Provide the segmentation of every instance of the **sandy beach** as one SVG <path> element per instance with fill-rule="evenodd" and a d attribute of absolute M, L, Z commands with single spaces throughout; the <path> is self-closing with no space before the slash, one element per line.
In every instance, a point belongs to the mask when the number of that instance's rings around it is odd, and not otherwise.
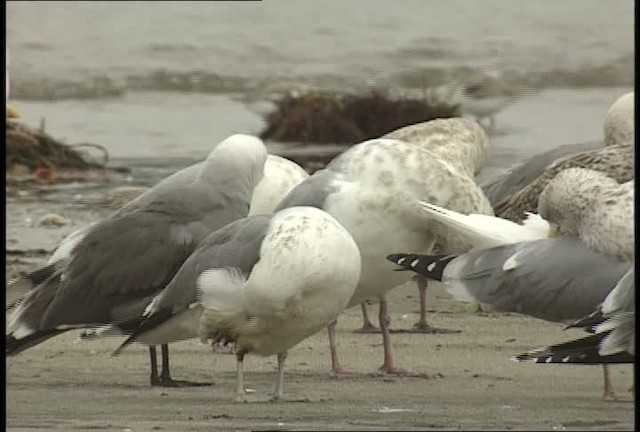
<path fill-rule="evenodd" d="M 344 312 L 338 324 L 338 343 L 343 367 L 359 373 L 356 377 L 335 380 L 329 377 L 329 356 L 326 332 L 320 332 L 290 350 L 286 365 L 285 384 L 286 402 L 268 402 L 276 377 L 276 358 L 246 357 L 245 380 L 255 402 L 235 403 L 235 357 L 216 353 L 195 339 L 171 345 L 173 378 L 215 383 L 212 387 L 154 388 L 148 385 L 148 349 L 135 344 L 117 358 L 110 355 L 121 339 L 79 342 L 75 330 L 7 359 L 6 413 L 8 430 L 143 431 L 350 430 L 634 430 L 634 404 L 602 401 L 602 368 L 598 366 L 544 365 L 511 362 L 510 356 L 534 347 L 582 335 L 578 330 L 562 330 L 562 326 L 514 314 L 472 313 L 450 298 L 436 282 L 427 293 L 430 324 L 460 333 L 426 335 L 399 333 L 392 336 L 398 366 L 424 375 L 420 377 L 387 377 L 374 374 L 382 362 L 381 335 L 352 333 L 361 324 L 359 307 Z M 415 284 L 409 283 L 390 293 L 393 328 L 408 329 L 417 320 L 418 304 Z M 624 394 L 634 378 L 632 365 L 612 366 L 612 381 L 617 391 Z M 369 308 L 372 316 L 376 316 L 377 306 Z"/>

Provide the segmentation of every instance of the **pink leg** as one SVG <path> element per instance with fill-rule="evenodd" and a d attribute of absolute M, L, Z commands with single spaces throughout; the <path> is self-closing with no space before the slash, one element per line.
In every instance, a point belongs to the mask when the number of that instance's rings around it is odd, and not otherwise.
<path fill-rule="evenodd" d="M 422 276 L 418 275 L 415 277 L 418 287 L 420 302 L 420 314 L 419 321 L 413 325 L 411 329 L 401 329 L 390 330 L 391 333 L 435 333 L 439 334 L 450 333 L 458 333 L 461 331 L 442 328 L 433 327 L 428 324 L 426 320 L 426 296 L 428 285 L 428 280 Z"/>
<path fill-rule="evenodd" d="M 380 369 L 384 374 L 403 375 L 409 375 L 410 373 L 405 370 L 395 367 L 393 362 L 391 342 L 390 341 L 390 334 L 389 330 L 390 318 L 388 312 L 388 304 L 386 296 L 381 296 L 379 303 L 379 323 L 383 338 L 384 358 L 384 363 Z"/>
<path fill-rule="evenodd" d="M 355 375 L 353 372 L 346 371 L 340 366 L 338 357 L 337 352 L 335 340 L 335 328 L 337 324 L 337 320 L 329 324 L 328 328 L 327 326 L 330 347 L 331 361 L 331 368 L 330 377 L 336 378 L 345 377 Z"/>
<path fill-rule="evenodd" d="M 609 364 L 603 364 L 604 380 L 604 391 L 603 400 L 607 401 L 616 402 L 633 402 L 633 397 L 630 398 L 625 396 L 620 396 L 616 395 L 611 382 L 610 377 Z"/>
<path fill-rule="evenodd" d="M 368 315 L 367 302 L 361 303 L 361 307 L 363 318 L 363 327 L 354 331 L 356 333 L 378 333 L 381 331 L 372 324 Z"/>
<path fill-rule="evenodd" d="M 425 332 L 431 329 L 426 320 L 426 293 L 428 286 L 428 282 L 426 278 L 418 276 L 417 279 L 418 288 L 420 300 L 420 317 L 418 322 L 412 327 L 417 330 L 425 331 Z"/>

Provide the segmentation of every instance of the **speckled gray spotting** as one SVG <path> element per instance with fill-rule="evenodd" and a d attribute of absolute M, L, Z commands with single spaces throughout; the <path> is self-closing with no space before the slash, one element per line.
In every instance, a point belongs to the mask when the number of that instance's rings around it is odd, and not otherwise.
<path fill-rule="evenodd" d="M 422 123 L 407 126 L 384 135 L 382 138 L 395 139 L 418 145 L 423 148 L 429 150 L 464 173 L 472 177 L 479 173 L 487 161 L 489 148 L 489 142 L 486 132 L 478 123 L 470 119 L 462 118 L 451 118 L 447 119 L 438 119 Z"/>
<path fill-rule="evenodd" d="M 605 146 L 616 145 L 633 145 L 634 139 L 634 92 L 630 92 L 622 96 L 616 100 L 607 113 L 605 120 L 604 128 Z"/>

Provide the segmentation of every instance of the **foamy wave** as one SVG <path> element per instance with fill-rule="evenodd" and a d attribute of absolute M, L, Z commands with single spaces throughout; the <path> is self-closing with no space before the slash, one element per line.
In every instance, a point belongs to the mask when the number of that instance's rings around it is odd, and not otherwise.
<path fill-rule="evenodd" d="M 121 77 L 93 76 L 76 82 L 51 78 L 28 78 L 17 73 L 12 75 L 12 97 L 25 100 L 102 99 L 122 96 L 129 91 L 180 92 L 253 95 L 263 99 L 273 99 L 275 95 L 282 95 L 299 86 L 336 91 L 352 92 L 366 88 L 365 80 L 360 76 L 344 76 L 321 74 L 310 76 L 273 76 L 245 77 L 223 75 L 214 72 L 196 71 L 177 72 L 164 69 L 144 73 L 127 75 Z M 588 65 L 575 70 L 559 69 L 520 71 L 507 70 L 499 71 L 501 79 L 510 87 L 536 89 L 555 87 L 578 88 L 620 86 L 634 86 L 634 58 L 624 57 L 606 65 Z M 398 89 L 420 89 L 448 84 L 453 81 L 473 77 L 483 71 L 466 66 L 414 68 L 375 81 L 377 86 Z"/>

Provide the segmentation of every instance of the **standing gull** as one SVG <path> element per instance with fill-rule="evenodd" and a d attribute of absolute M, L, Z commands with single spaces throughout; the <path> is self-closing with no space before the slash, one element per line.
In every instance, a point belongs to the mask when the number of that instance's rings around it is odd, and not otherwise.
<path fill-rule="evenodd" d="M 278 355 L 278 377 L 274 398 L 283 398 L 283 365 L 289 349 L 325 327 L 337 317 L 347 305 L 354 291 L 360 276 L 361 261 L 358 248 L 349 233 L 330 215 L 314 207 L 292 207 L 270 215 L 256 215 L 232 223 L 211 234 L 187 260 L 164 290 L 154 298 L 144 312 L 146 319 L 115 353 L 119 353 L 129 343 L 139 341 L 149 344 L 165 343 L 198 335 L 203 342 L 212 341 L 234 342 L 237 361 L 237 398 L 245 400 L 243 361 L 245 354 L 254 353 L 263 356 Z M 177 328 L 173 321 L 182 322 L 183 332 L 167 331 Z"/>
<path fill-rule="evenodd" d="M 279 205 L 279 209 L 301 205 L 315 206 L 326 211 L 337 219 L 353 237 L 359 247 L 362 258 L 361 279 L 347 307 L 358 305 L 370 298 L 380 298 L 379 322 L 383 338 L 384 362 L 381 370 L 385 373 L 402 374 L 407 372 L 395 367 L 391 351 L 386 293 L 393 288 L 407 281 L 411 276 L 390 271 L 392 266 L 384 259 L 389 250 L 409 249 L 430 252 L 437 238 L 418 203 L 423 200 L 457 208 L 485 208 L 490 212 L 490 204 L 474 181 L 461 174 L 453 167 L 431 152 L 406 142 L 386 139 L 375 139 L 355 145 L 337 157 L 324 169 L 318 171 L 291 191 Z M 332 361 L 332 374 L 336 376 L 344 373 L 339 364 L 335 346 L 335 322 L 328 328 Z"/>
<path fill-rule="evenodd" d="M 578 168 L 573 168 L 562 172 L 548 184 L 540 197 L 539 212 L 553 225 L 558 225 L 563 236 L 547 240 L 528 241 L 524 238 L 508 235 L 501 241 L 499 237 L 505 233 L 503 226 L 518 224 L 496 218 L 495 224 L 485 215 L 479 219 L 461 215 L 425 204 L 429 213 L 452 226 L 458 225 L 461 232 L 481 247 L 490 247 L 492 238 L 507 245 L 484 250 L 477 250 L 458 256 L 454 255 L 444 256 L 409 254 L 395 254 L 388 257 L 391 261 L 431 278 L 443 281 L 448 292 L 459 300 L 485 303 L 500 311 L 513 311 L 552 321 L 574 320 L 588 313 L 600 303 L 632 265 L 634 253 L 633 200 L 633 182 L 621 184 L 599 172 Z M 605 365 L 605 399 L 615 398 Z M 508 245 L 510 237 L 525 242 Z"/>
<path fill-rule="evenodd" d="M 233 135 L 222 142 L 212 151 L 195 176 L 186 169 L 167 178 L 107 218 L 96 223 L 84 235 L 68 248 L 69 255 L 36 273 L 35 286 L 15 308 L 10 319 L 6 341 L 6 355 L 13 355 L 56 335 L 74 328 L 87 328 L 103 325 L 118 327 L 124 333 L 138 322 L 146 305 L 173 277 L 182 264 L 210 232 L 247 215 L 254 188 L 261 179 L 267 154 L 264 144 L 257 138 L 245 135 Z M 180 384 L 170 378 L 167 345 L 162 345 L 163 365 L 161 376 L 156 375 L 155 348 L 150 346 L 152 385 L 173 385 Z"/>
<path fill-rule="evenodd" d="M 433 120 L 404 127 L 386 134 L 381 138 L 394 139 L 417 145 L 425 150 L 429 150 L 456 169 L 461 175 L 465 175 L 472 179 L 482 170 L 488 158 L 489 150 L 489 141 L 486 133 L 482 127 L 473 120 L 462 118 L 450 118 Z M 426 318 L 426 301 L 428 282 L 426 278 L 416 274 L 420 305 L 419 321 L 408 330 L 402 330 L 402 332 L 417 333 L 446 333 L 450 330 L 433 327 L 428 324 Z M 369 321 L 366 303 L 362 303 L 363 327 L 356 332 L 369 333 L 380 331 Z M 460 253 L 466 250 L 447 248 L 447 239 L 441 236 L 436 240 L 435 249 L 447 253 Z M 491 209 L 482 205 L 470 211 L 492 213 Z"/>

